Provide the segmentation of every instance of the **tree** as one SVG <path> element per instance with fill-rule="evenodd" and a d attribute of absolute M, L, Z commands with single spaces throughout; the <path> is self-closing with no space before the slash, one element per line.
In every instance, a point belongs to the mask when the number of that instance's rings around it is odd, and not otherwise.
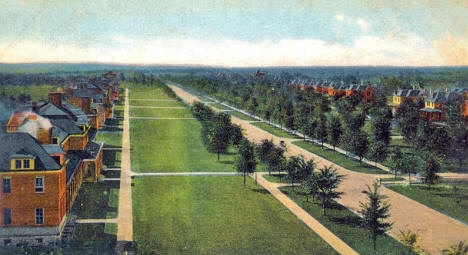
<path fill-rule="evenodd" d="M 398 235 L 398 239 L 401 243 L 409 248 L 418 254 L 422 253 L 424 250 L 420 247 L 419 243 L 421 238 L 420 238 L 418 234 L 410 231 L 411 230 L 405 231 L 401 231 L 400 229 L 400 233 Z"/>
<path fill-rule="evenodd" d="M 387 222 L 383 221 L 391 216 L 389 214 L 390 206 L 384 199 L 386 199 L 386 196 L 379 194 L 379 185 L 376 183 L 374 183 L 373 188 L 367 185 L 367 190 L 363 190 L 362 193 L 366 194 L 368 199 L 367 203 L 360 202 L 360 208 L 359 212 L 363 217 L 364 226 L 370 231 L 373 242 L 374 251 L 376 251 L 376 243 L 378 235 L 382 235 L 392 227 L 392 223 Z"/>
<path fill-rule="evenodd" d="M 395 177 L 396 178 L 398 171 L 401 171 L 403 166 L 403 160 L 402 162 L 403 154 L 401 151 L 400 147 L 397 146 L 393 148 L 393 150 L 390 155 L 390 160 L 389 160 L 392 171 L 393 170 Z"/>
<path fill-rule="evenodd" d="M 337 145 L 339 145 L 341 136 L 343 132 L 341 122 L 338 116 L 334 115 L 332 115 L 329 120 L 328 127 L 328 131 L 330 138 L 330 142 L 333 146 L 334 150 Z"/>
<path fill-rule="evenodd" d="M 275 146 L 272 140 L 264 139 L 258 146 L 257 144 L 256 151 L 258 156 L 261 163 L 268 164 L 270 160 L 270 154 L 272 150 L 273 150 Z M 271 170 L 269 166 L 268 170 L 270 175 L 271 175 Z"/>
<path fill-rule="evenodd" d="M 377 166 L 377 162 L 382 162 L 386 160 L 388 152 L 387 150 L 387 146 L 383 141 L 379 141 L 373 140 L 370 144 L 369 149 L 367 153 L 367 157 L 375 162 Z"/>
<path fill-rule="evenodd" d="M 452 141 L 450 148 L 452 154 L 458 159 L 459 167 L 461 168 L 464 160 L 468 152 L 468 128 L 465 122 L 463 117 L 460 112 L 459 107 L 459 102 L 454 102 L 454 104 L 450 104 L 447 109 L 447 114 L 448 132 Z"/>
<path fill-rule="evenodd" d="M 307 119 L 306 123 L 305 121 L 305 126 L 303 130 L 303 131 L 305 135 L 311 137 L 309 138 L 314 138 L 315 136 L 315 131 L 317 127 L 317 123 L 315 119 L 313 117 L 309 116 Z"/>
<path fill-rule="evenodd" d="M 360 131 L 351 138 L 351 146 L 350 148 L 352 153 L 359 157 L 359 161 L 361 165 L 363 157 L 367 154 L 368 148 L 368 144 L 367 133 L 363 131 Z"/>
<path fill-rule="evenodd" d="M 291 186 L 294 187 L 294 182 L 299 175 L 300 175 L 302 167 L 303 164 L 304 166 L 304 160 L 302 156 L 293 156 L 286 161 L 286 169 L 291 182 Z"/>
<path fill-rule="evenodd" d="M 229 146 L 230 142 L 230 138 L 232 124 L 231 123 L 230 116 L 224 113 L 214 115 L 212 128 L 209 131 L 209 142 L 211 150 L 217 152 L 218 161 L 220 158 L 220 153 L 226 152 Z"/>
<path fill-rule="evenodd" d="M 398 126 L 405 140 L 414 144 L 414 140 L 417 130 L 420 119 L 419 116 L 419 106 L 415 103 L 411 101 L 404 101 L 397 110 L 395 117 Z"/>
<path fill-rule="evenodd" d="M 401 167 L 402 173 L 407 173 L 408 175 L 409 181 L 409 185 L 411 185 L 411 174 L 419 172 L 419 170 L 422 164 L 421 159 L 421 158 L 414 154 L 410 154 L 406 153 L 403 156 L 402 161 L 402 165 Z"/>
<path fill-rule="evenodd" d="M 339 175 L 336 170 L 331 167 L 324 166 L 316 175 L 317 195 L 320 198 L 322 209 L 323 216 L 326 214 L 326 207 L 330 204 L 333 199 L 338 199 L 345 193 L 336 191 L 339 185 L 344 179 L 344 175 Z"/>
<path fill-rule="evenodd" d="M 317 193 L 318 192 L 318 188 L 316 180 L 316 176 L 313 172 L 303 180 L 301 184 L 301 187 L 304 192 L 306 196 L 306 202 L 308 202 L 310 196 L 314 197 Z"/>
<path fill-rule="evenodd" d="M 240 126 L 235 124 L 233 124 L 231 128 L 230 139 L 231 143 L 235 146 L 241 145 L 240 144 L 241 140 L 242 142 L 243 137 L 242 130 Z"/>
<path fill-rule="evenodd" d="M 254 150 L 254 146 L 248 140 L 244 138 L 241 142 L 237 157 L 236 158 L 235 162 L 236 170 L 239 172 L 243 173 L 244 181 L 244 187 L 246 183 L 246 177 L 247 173 L 253 173 L 255 170 L 257 163 L 255 157 Z"/>
<path fill-rule="evenodd" d="M 322 113 L 319 117 L 318 126 L 316 130 L 316 138 L 321 142 L 321 146 L 323 147 L 323 143 L 327 141 L 327 135 L 328 137 L 327 128 L 327 120 L 325 115 L 323 114 Z"/>
<path fill-rule="evenodd" d="M 440 177 L 436 174 L 441 170 L 440 164 L 435 155 L 431 153 L 427 153 L 425 156 L 425 160 L 423 168 L 424 173 L 423 174 L 423 182 L 428 185 L 430 186 L 438 182 L 439 178 Z"/>
<path fill-rule="evenodd" d="M 371 127 L 372 135 L 373 139 L 377 141 L 382 141 L 387 147 L 390 143 L 391 138 L 390 135 L 391 134 L 390 130 L 391 124 L 390 122 L 392 117 L 391 115 L 391 111 L 385 111 L 386 109 L 377 112 L 373 117 L 371 123 Z"/>
<path fill-rule="evenodd" d="M 443 255 L 468 255 L 468 245 L 464 245 L 466 244 L 462 241 L 461 240 L 458 244 L 454 245 L 447 249 L 443 249 L 442 251 Z"/>

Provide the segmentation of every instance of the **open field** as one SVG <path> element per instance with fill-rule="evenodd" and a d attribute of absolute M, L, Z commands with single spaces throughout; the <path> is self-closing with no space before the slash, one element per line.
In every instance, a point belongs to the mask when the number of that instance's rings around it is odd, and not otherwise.
<path fill-rule="evenodd" d="M 122 134 L 119 132 L 98 132 L 95 139 L 96 141 L 100 141 L 104 142 L 104 147 L 107 148 L 121 148 L 122 144 Z"/>
<path fill-rule="evenodd" d="M 372 240 L 368 231 L 361 226 L 361 218 L 338 203 L 334 203 L 331 208 L 327 208 L 326 215 L 322 216 L 322 210 L 321 206 L 311 199 L 306 203 L 306 198 L 302 193 L 293 191 L 292 187 L 285 187 L 280 190 L 287 195 L 306 211 L 319 221 L 327 228 L 340 238 L 360 254 L 374 254 Z M 396 240 L 389 236 L 385 235 L 386 236 L 380 236 L 377 240 L 377 254 L 393 254 L 397 255 L 406 254 L 414 254 Z M 295 188 L 297 191 L 298 187 Z"/>
<path fill-rule="evenodd" d="M 255 122 L 251 124 L 266 131 L 270 133 L 279 137 L 290 138 L 298 138 L 298 136 L 296 136 L 278 128 L 272 126 L 266 123 L 262 122 Z"/>
<path fill-rule="evenodd" d="M 302 223 L 267 192 L 260 187 L 255 185 L 252 179 L 248 178 L 246 188 L 242 183 L 242 177 L 153 177 L 134 179 L 133 198 L 134 224 L 134 239 L 140 254 L 156 250 L 163 254 L 336 254 L 333 249 Z"/>
<path fill-rule="evenodd" d="M 414 184 L 410 186 L 408 185 L 389 185 L 388 188 L 402 194 L 436 210 L 459 220 L 468 225 L 468 183 L 457 183 L 455 184 L 438 184 L 430 188 L 425 185 Z M 454 186 L 458 189 L 455 193 Z"/>
<path fill-rule="evenodd" d="M 153 86 L 129 86 L 130 90 L 129 97 L 129 99 L 176 99 L 174 98 L 168 98 L 167 94 L 162 87 L 155 85 Z M 131 104 L 137 100 L 131 100 L 130 103 Z"/>
<path fill-rule="evenodd" d="M 302 141 L 297 141 L 292 143 L 302 148 L 326 159 L 330 161 L 347 169 L 358 172 L 373 174 L 384 174 L 388 173 L 374 166 L 369 165 L 364 162 L 360 164 L 358 160 L 353 159 L 333 150 L 329 149 L 325 147 L 321 148 L 320 146 L 310 142 Z"/>
<path fill-rule="evenodd" d="M 162 108 L 158 109 L 134 108 L 130 108 L 130 117 L 142 117 L 163 118 L 193 118 L 193 116 L 191 112 L 188 108 L 178 109 L 168 109 Z"/>
<path fill-rule="evenodd" d="M 11 85 L 5 86 L 0 89 L 0 95 L 4 92 L 7 97 L 12 96 L 16 98 L 21 94 L 27 95 L 31 95 L 31 100 L 39 101 L 43 101 L 48 99 L 48 96 L 49 92 L 57 90 L 57 86 L 49 85 L 45 84 L 43 85 L 20 86 L 15 86 Z"/>
<path fill-rule="evenodd" d="M 165 171 L 173 172 L 192 171 L 234 171 L 233 162 L 236 152 L 232 147 L 227 154 L 221 154 L 220 161 L 217 160 L 217 155 L 208 151 L 202 142 L 201 135 L 201 124 L 196 120 L 132 120 L 130 129 L 132 154 L 132 170 L 138 172 Z"/>

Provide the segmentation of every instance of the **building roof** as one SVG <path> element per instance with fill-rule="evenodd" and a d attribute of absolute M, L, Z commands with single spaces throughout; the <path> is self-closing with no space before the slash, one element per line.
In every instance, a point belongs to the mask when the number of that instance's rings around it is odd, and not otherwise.
<path fill-rule="evenodd" d="M 29 155 L 35 157 L 35 170 L 41 171 L 44 170 L 57 170 L 61 168 L 60 166 L 34 138 L 30 135 L 26 133 L 9 133 L 0 135 L 0 144 L 3 144 L 0 147 L 0 171 L 10 171 L 10 157 L 16 154 Z"/>
<path fill-rule="evenodd" d="M 103 142 L 99 142 L 90 141 L 87 145 L 85 149 L 86 150 L 69 151 L 71 152 L 75 155 L 77 155 L 82 159 L 96 159 L 104 144 Z"/>
<path fill-rule="evenodd" d="M 452 102 L 460 98 L 461 95 L 453 92 L 439 91 L 433 91 L 435 92 L 430 92 L 427 99 L 428 102 L 433 102 L 445 104 Z"/>
<path fill-rule="evenodd" d="M 68 134 L 68 135 L 73 134 L 82 134 L 84 133 L 72 120 L 68 119 L 52 119 L 50 120 L 52 124 L 52 125 L 59 128 Z"/>
<path fill-rule="evenodd" d="M 77 118 L 75 122 L 79 125 L 86 125 L 86 127 L 89 123 L 89 120 L 86 113 L 79 108 L 76 107 L 72 105 L 64 100 L 62 103 L 65 108 L 66 108 L 74 114 Z"/>
<path fill-rule="evenodd" d="M 441 113 L 443 112 L 439 109 L 433 108 L 422 108 L 424 109 L 420 109 L 420 111 L 428 112 L 432 112 L 430 113 L 434 112 Z"/>
<path fill-rule="evenodd" d="M 78 154 L 73 152 L 69 152 L 66 156 L 67 160 L 66 163 L 66 182 L 67 184 L 72 180 L 82 161 L 82 158 Z"/>
<path fill-rule="evenodd" d="M 51 154 L 62 153 L 62 154 L 65 153 L 62 148 L 59 144 L 46 144 L 41 146 L 47 151 L 47 153 Z"/>
<path fill-rule="evenodd" d="M 415 89 L 398 89 L 398 90 L 394 92 L 394 96 L 405 97 L 420 97 L 424 96 L 424 91 Z"/>

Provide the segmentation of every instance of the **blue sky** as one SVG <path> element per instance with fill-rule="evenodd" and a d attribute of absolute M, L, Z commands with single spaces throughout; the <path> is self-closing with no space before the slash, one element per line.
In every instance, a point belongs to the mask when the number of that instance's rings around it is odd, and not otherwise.
<path fill-rule="evenodd" d="M 76 0 L 1 0 L 0 8 L 0 62 L 39 62 L 43 61 L 136 63 L 141 64 L 192 64 L 234 66 L 307 65 L 468 65 L 468 0 L 434 1 L 430 0 L 334 1 L 311 0 L 253 1 L 242 0 L 158 1 L 135 0 L 131 1 L 105 0 L 82 1 Z"/>

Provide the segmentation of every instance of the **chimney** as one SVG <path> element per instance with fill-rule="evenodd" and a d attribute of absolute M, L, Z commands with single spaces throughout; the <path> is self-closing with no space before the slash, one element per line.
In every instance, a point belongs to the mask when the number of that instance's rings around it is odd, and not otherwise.
<path fill-rule="evenodd" d="M 37 113 L 39 110 L 39 106 L 38 106 L 36 101 L 33 101 L 32 104 L 32 111 Z"/>
<path fill-rule="evenodd" d="M 62 105 L 62 98 L 63 92 L 50 92 L 49 95 L 49 101 L 53 104 L 58 107 L 61 107 Z"/>

